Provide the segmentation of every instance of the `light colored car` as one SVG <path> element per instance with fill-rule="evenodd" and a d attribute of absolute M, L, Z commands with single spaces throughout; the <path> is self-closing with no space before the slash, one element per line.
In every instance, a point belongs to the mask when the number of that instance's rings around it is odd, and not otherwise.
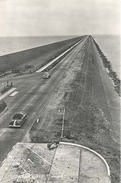
<path fill-rule="evenodd" d="M 43 79 L 47 79 L 51 77 L 50 76 L 49 72 L 45 72 L 43 75 Z"/>
<path fill-rule="evenodd" d="M 20 128 L 22 124 L 26 121 L 27 117 L 27 115 L 22 113 L 16 113 L 13 117 L 11 122 L 9 123 L 9 127 L 11 127 Z"/>

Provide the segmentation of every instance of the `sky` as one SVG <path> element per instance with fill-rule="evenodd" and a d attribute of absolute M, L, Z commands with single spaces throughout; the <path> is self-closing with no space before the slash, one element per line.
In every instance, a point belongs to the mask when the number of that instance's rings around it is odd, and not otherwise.
<path fill-rule="evenodd" d="M 79 35 L 92 34 L 90 35 L 99 34 L 120 34 L 120 26 L 119 22 L 120 14 L 120 0 L 0 0 L 0 36 L 37 36 L 60 35 Z"/>

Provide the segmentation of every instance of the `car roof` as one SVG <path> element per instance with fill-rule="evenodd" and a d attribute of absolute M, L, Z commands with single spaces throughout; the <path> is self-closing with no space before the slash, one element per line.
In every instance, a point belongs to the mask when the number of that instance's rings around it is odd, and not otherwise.
<path fill-rule="evenodd" d="M 21 117 L 25 115 L 24 113 L 17 113 L 15 114 L 14 114 L 13 118 L 18 116 Z"/>

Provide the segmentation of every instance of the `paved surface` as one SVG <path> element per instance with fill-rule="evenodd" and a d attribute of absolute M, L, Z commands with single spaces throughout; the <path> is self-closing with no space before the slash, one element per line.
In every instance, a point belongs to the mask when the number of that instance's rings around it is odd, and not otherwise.
<path fill-rule="evenodd" d="M 11 88 L 10 90 L 5 93 L 1 95 L 0 96 L 0 100 L 2 100 L 3 99 L 17 89 L 15 88 Z"/>
<path fill-rule="evenodd" d="M 43 79 L 42 80 L 41 73 L 35 73 L 27 76 L 15 77 L 10 79 L 13 83 L 18 92 L 18 94 L 13 97 L 7 96 L 4 98 L 6 103 L 7 103 L 8 110 L 0 117 L 0 164 L 6 156 L 14 145 L 18 142 L 21 142 L 27 132 L 31 127 L 35 121 L 40 115 L 44 108 L 49 98 L 54 91 L 58 84 L 60 82 L 68 68 L 74 60 L 81 49 L 85 42 L 86 41 L 82 41 L 79 45 L 72 50 L 66 57 L 61 60 L 59 64 L 53 69 L 51 70 L 50 75 L 51 73 L 51 78 L 47 80 Z M 21 129 L 12 129 L 8 128 L 9 124 L 10 121 L 13 115 L 18 112 L 22 112 L 22 111 L 28 115 L 27 121 L 23 125 Z M 4 78 L 0 80 L 1 83 L 6 82 L 8 79 Z"/>
<path fill-rule="evenodd" d="M 35 167 L 31 158 L 32 154 L 31 145 L 28 149 L 29 144 L 27 144 L 27 158 L 25 151 L 18 147 L 19 151 L 15 151 L 16 155 L 10 153 L 10 157 L 4 161 L 4 163 L 0 170 L 0 177 L 2 177 L 2 182 L 11 181 L 13 177 L 13 174 L 16 175 L 15 170 L 17 173 L 17 177 L 21 178 L 20 175 L 25 176 L 25 179 L 30 179 L 36 178 L 36 182 L 63 182 L 73 182 L 89 183 L 94 182 L 105 183 L 110 182 L 104 164 L 90 155 L 88 157 L 88 151 L 79 149 L 79 148 L 76 149 L 73 147 L 68 148 L 60 146 L 55 150 L 47 152 L 46 146 L 41 145 L 41 149 L 42 148 L 46 150 L 38 152 L 37 147 L 33 147 L 36 155 L 39 159 L 35 159 L 38 169 L 35 168 L 33 173 L 33 166 Z M 13 78 L 11 81 L 13 81 L 14 85 L 18 92 L 18 94 L 13 97 L 7 96 L 4 98 L 6 103 L 8 104 L 8 110 L 1 116 L 0 121 L 0 164 L 10 151 L 13 146 L 18 142 L 22 142 L 23 138 L 25 137 L 27 132 L 35 121 L 39 117 L 53 91 L 54 92 L 59 82 L 63 77 L 68 68 L 75 59 L 77 55 L 83 46 L 84 42 L 82 42 L 63 59 L 51 72 L 51 77 L 48 81 L 41 78 L 41 73 L 36 73 L 26 76 L 21 76 Z M 103 105 L 104 109 L 108 114 L 111 119 L 111 125 L 114 129 L 110 132 L 115 134 L 115 141 L 118 142 L 119 137 L 118 137 L 120 128 L 119 127 L 119 112 L 118 108 L 119 100 L 116 94 L 114 97 L 113 89 L 107 87 L 111 81 L 106 72 L 103 66 L 98 53 L 92 41 L 93 57 L 98 61 L 95 66 L 99 75 L 100 82 L 103 74 L 103 92 L 105 95 L 100 96 L 98 99 L 101 104 L 102 98 L 104 98 Z M 8 128 L 9 123 L 14 113 L 23 111 L 28 114 L 28 119 L 21 129 L 12 129 Z M 0 80 L 1 82 L 9 80 L 5 78 Z M 20 158 L 20 163 L 16 164 L 16 160 Z M 21 159 L 21 152 L 19 156 L 19 153 L 22 150 L 23 155 Z M 40 155 L 42 160 L 39 164 L 40 157 Z M 97 166 L 93 168 L 92 164 Z M 12 165 L 13 161 L 16 165 Z M 93 74 L 93 80 L 95 75 Z M 26 159 L 28 163 L 26 165 Z M 42 162 L 46 162 L 46 165 Z M 51 166 L 52 163 L 55 166 Z M 37 175 L 39 170 L 39 176 Z M 22 166 L 25 164 L 25 167 Z M 29 152 L 30 156 L 28 156 Z M 103 142 L 107 143 L 106 141 Z"/>
<path fill-rule="evenodd" d="M 56 149 L 50 150 L 47 149 L 47 144 L 33 144 L 27 143 L 23 144 L 19 143 L 14 146 L 13 150 L 9 153 L 8 157 L 4 161 L 2 166 L 0 169 L 0 179 L 1 183 L 23 182 L 27 182 L 44 183 L 96 183 L 110 183 L 110 179 L 107 174 L 107 170 L 105 165 L 103 161 L 96 155 L 89 151 L 82 148 L 71 145 L 72 144 L 66 145 L 60 144 Z"/>

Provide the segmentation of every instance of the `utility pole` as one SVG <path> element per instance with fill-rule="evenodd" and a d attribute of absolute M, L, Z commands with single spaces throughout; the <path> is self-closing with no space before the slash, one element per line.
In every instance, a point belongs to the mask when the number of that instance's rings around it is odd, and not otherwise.
<path fill-rule="evenodd" d="M 61 136 L 61 140 L 62 142 L 64 131 L 64 127 L 65 115 L 65 109 L 64 107 L 63 116 L 62 127 Z"/>

